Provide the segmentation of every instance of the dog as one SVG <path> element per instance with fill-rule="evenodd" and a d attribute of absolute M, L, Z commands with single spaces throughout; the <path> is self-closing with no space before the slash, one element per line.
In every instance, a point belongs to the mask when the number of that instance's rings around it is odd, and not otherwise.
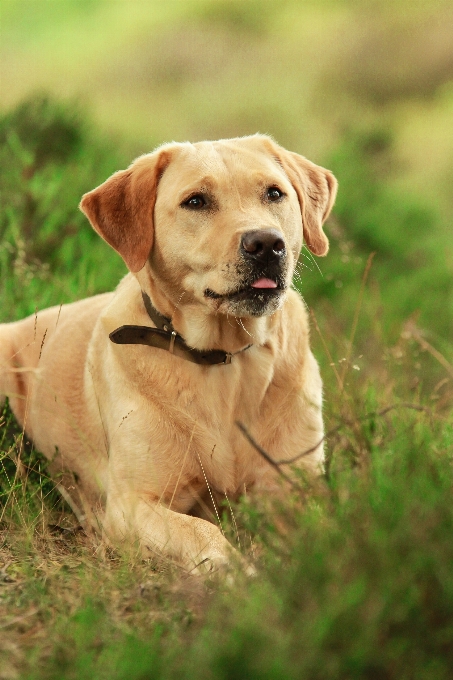
<path fill-rule="evenodd" d="M 284 460 L 311 449 L 297 464 L 313 477 L 322 472 L 323 458 L 322 384 L 318 366 L 310 350 L 308 320 L 304 303 L 291 284 L 303 243 L 315 255 L 324 256 L 329 248 L 322 226 L 333 206 L 338 185 L 332 173 L 277 145 L 269 136 L 256 135 L 212 142 L 166 144 L 141 157 L 83 196 L 80 207 L 98 234 L 119 253 L 130 270 L 115 291 L 40 312 L 23 320 L 0 325 L 0 395 L 6 396 L 17 419 L 37 448 L 49 459 L 60 488 L 73 507 L 111 542 L 138 541 L 144 555 L 161 555 L 193 573 L 230 564 L 235 551 L 223 535 L 212 511 L 218 503 L 248 494 L 281 494 L 281 482 L 275 469 L 246 440 L 236 424 L 239 419 L 271 457 Z"/>

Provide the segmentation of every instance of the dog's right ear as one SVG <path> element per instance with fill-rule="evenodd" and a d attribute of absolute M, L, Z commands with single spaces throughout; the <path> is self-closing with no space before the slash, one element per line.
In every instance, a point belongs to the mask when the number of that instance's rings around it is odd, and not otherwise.
<path fill-rule="evenodd" d="M 323 231 L 322 226 L 330 213 L 336 197 L 338 182 L 330 171 L 316 165 L 304 157 L 296 153 L 288 151 L 274 142 L 271 138 L 257 135 L 256 139 L 265 145 L 285 172 L 297 194 L 302 216 L 304 241 L 311 252 L 318 256 L 323 256 L 327 254 L 329 247 L 329 242 Z"/>
<path fill-rule="evenodd" d="M 87 193 L 83 196 L 79 207 L 89 220 L 96 232 L 120 254 L 131 272 L 137 272 L 144 266 L 149 255 L 153 242 L 154 229 L 153 224 L 153 215 L 159 179 L 170 161 L 171 150 L 161 150 L 139 158 L 126 170 L 117 172 L 97 188 Z"/>

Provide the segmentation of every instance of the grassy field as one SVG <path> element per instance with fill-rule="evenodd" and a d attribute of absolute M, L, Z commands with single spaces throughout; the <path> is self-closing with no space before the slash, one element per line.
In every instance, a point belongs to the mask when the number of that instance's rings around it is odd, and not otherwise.
<path fill-rule="evenodd" d="M 315 489 L 300 488 L 283 508 L 254 507 L 244 502 L 234 509 L 235 525 L 225 511 L 225 530 L 258 565 L 258 577 L 251 581 L 239 574 L 234 584 L 196 579 L 169 565 L 142 561 L 137 555 L 106 552 L 95 536 L 86 536 L 46 475 L 45 463 L 15 424 L 7 408 L 0 419 L 1 467 L 1 678 L 54 678 L 448 678 L 453 660 L 452 490 L 453 422 L 453 374 L 451 338 L 451 278 L 429 243 L 432 234 L 422 235 L 421 223 L 437 228 L 436 215 L 414 197 L 399 195 L 369 171 L 366 182 L 356 180 L 389 148 L 386 139 L 357 136 L 345 139 L 330 159 L 344 190 L 330 228 L 332 250 L 322 276 L 309 256 L 303 255 L 296 285 L 300 286 L 313 313 L 313 345 L 324 370 L 328 455 L 326 476 Z M 1 312 L 4 320 L 22 316 L 44 306 L 113 287 L 124 270 L 117 257 L 91 231 L 73 207 L 87 184 L 94 185 L 123 161 L 73 108 L 45 99 L 33 99 L 6 116 L 0 124 L 3 146 L 2 190 L 9 199 L 2 218 L 2 267 Z M 414 231 L 419 220 L 419 241 L 404 252 L 398 248 L 409 220 Z M 427 261 L 419 270 L 410 266 L 420 248 Z M 384 215 L 392 217 L 386 233 L 376 231 Z"/>
<path fill-rule="evenodd" d="M 449 680 L 453 666 L 453 240 L 451 236 L 453 151 L 446 132 L 453 99 L 443 36 L 450 15 L 445 2 L 420 3 L 410 16 L 403 1 L 388 15 L 378 1 L 369 12 L 359 3 L 306 3 L 284 2 L 278 18 L 268 2 L 227 3 L 213 2 L 153 3 L 153 16 L 142 8 L 128 15 L 123 2 L 63 2 L 71 15 L 40 2 L 35 17 L 22 11 L 34 3 L 6 3 L 3 49 L 9 64 L 31 58 L 30 74 L 10 88 L 0 120 L 0 321 L 14 320 L 39 309 L 114 288 L 126 269 L 118 257 L 94 233 L 76 206 L 82 194 L 131 161 L 132 155 L 170 137 L 210 136 L 268 130 L 287 146 L 306 153 L 335 172 L 341 184 L 337 204 L 327 228 L 332 247 L 327 259 L 314 261 L 304 250 L 295 284 L 301 290 L 312 315 L 312 342 L 324 378 L 327 439 L 326 476 L 312 489 L 302 482 L 283 508 L 242 502 L 221 517 L 225 532 L 257 564 L 257 578 L 198 579 L 170 564 L 143 560 L 135 553 L 106 550 L 95 536 L 86 535 L 47 475 L 46 464 L 5 408 L 0 417 L 0 679 L 65 679 L 330 680 Z M 93 84 L 104 78 L 104 89 L 95 97 L 92 120 L 83 105 L 61 97 L 29 94 L 28 76 L 55 93 L 62 83 L 54 32 L 62 30 L 73 70 L 80 45 L 74 37 L 85 21 L 81 6 L 92 15 L 91 33 L 102 19 L 104 27 Z M 124 33 L 126 80 L 133 63 L 140 64 L 136 30 L 141 21 L 144 36 L 160 27 L 161 42 L 149 45 L 146 59 L 159 61 L 163 80 L 147 82 L 130 114 L 130 135 L 120 127 L 128 97 L 111 94 L 105 65 L 111 37 Z M 222 73 L 216 93 L 199 105 L 224 57 L 240 43 L 246 46 Z M 261 76 L 248 74 L 244 66 L 251 45 L 269 79 L 266 98 Z M 194 11 L 189 25 L 193 49 L 179 62 L 178 41 L 189 11 Z M 204 37 L 214 26 L 217 38 L 212 69 L 202 70 L 207 48 Z M 309 64 L 298 79 L 292 70 L 281 82 L 278 69 L 297 60 Z M 157 103 L 148 120 L 154 136 L 144 146 L 146 105 L 154 91 Z M 79 95 L 86 74 L 69 75 L 67 96 Z M 319 64 L 305 37 L 309 34 L 324 50 Z M 424 35 L 437 35 L 436 49 L 429 51 L 419 35 Z M 296 130 L 290 105 L 296 98 L 301 124 Z M 336 72 L 342 74 L 343 90 L 331 93 Z M 187 62 L 192 90 L 177 71 Z M 135 93 L 136 79 L 129 79 L 127 92 Z M 14 38 L 18 51 L 7 55 Z M 351 44 L 340 41 L 348 29 Z M 406 15 L 410 31 L 400 28 Z M 366 52 L 371 40 L 375 60 Z"/>

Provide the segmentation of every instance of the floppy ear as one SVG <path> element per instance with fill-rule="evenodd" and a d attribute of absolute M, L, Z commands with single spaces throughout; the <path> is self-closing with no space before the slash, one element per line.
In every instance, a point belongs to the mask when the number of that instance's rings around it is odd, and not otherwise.
<path fill-rule="evenodd" d="M 159 151 L 139 158 L 126 170 L 117 172 L 97 188 L 83 196 L 79 207 L 89 220 L 96 232 L 120 254 L 130 271 L 137 272 L 144 266 L 149 255 L 153 241 L 153 215 L 159 179 L 170 160 L 170 151 Z"/>
<path fill-rule="evenodd" d="M 329 247 L 329 242 L 321 227 L 330 213 L 336 197 L 338 183 L 331 172 L 309 161 L 304 157 L 298 154 L 284 150 L 281 159 L 283 167 L 297 193 L 302 214 L 304 241 L 312 253 L 318 256 L 323 256 L 327 254 Z"/>
<path fill-rule="evenodd" d="M 329 247 L 329 241 L 321 228 L 327 218 L 333 206 L 336 197 L 338 182 L 330 171 L 316 165 L 297 153 L 287 151 L 273 143 L 273 155 L 282 166 L 297 193 L 302 215 L 304 241 L 312 253 L 318 256 L 323 256 L 327 254 Z"/>

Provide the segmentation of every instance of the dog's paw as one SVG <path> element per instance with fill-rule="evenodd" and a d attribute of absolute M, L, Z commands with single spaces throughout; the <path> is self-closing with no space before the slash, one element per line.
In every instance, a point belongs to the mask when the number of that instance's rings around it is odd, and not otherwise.
<path fill-rule="evenodd" d="M 240 573 L 244 574 L 248 577 L 255 577 L 257 574 L 256 568 L 235 549 L 228 545 L 228 549 L 224 552 L 220 553 L 212 553 L 204 555 L 192 568 L 188 570 L 191 574 L 206 575 L 212 575 L 217 574 L 225 576 L 227 581 L 233 583 L 235 574 Z"/>

